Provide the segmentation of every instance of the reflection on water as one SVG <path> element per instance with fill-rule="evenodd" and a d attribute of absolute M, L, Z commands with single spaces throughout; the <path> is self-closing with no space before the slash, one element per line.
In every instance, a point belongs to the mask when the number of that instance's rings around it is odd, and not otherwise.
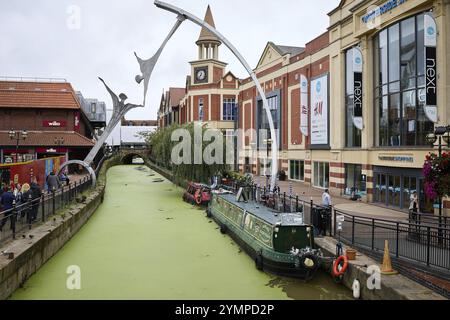
<path fill-rule="evenodd" d="M 351 299 L 350 292 L 342 286 L 335 284 L 327 274 L 319 273 L 311 282 L 305 283 L 299 280 L 273 276 L 257 270 L 252 259 L 229 237 L 220 233 L 216 224 L 205 216 L 203 211 L 182 201 L 181 196 L 182 191 L 166 180 L 156 184 L 153 179 L 163 179 L 160 175 L 145 167 L 139 166 L 118 166 L 109 170 L 105 201 L 86 225 L 48 262 L 18 290 L 13 294 L 12 299 L 210 299 L 214 300 L 229 299 L 260 299 L 264 300 L 297 299 Z M 79 266 L 81 273 L 81 290 L 68 290 L 66 284 L 69 276 L 66 272 L 69 266 Z"/>

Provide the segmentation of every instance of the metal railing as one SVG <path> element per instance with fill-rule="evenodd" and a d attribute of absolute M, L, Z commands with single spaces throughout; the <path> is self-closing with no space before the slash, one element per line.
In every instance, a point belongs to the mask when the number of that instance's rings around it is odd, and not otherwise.
<path fill-rule="evenodd" d="M 22 203 L 18 204 L 14 203 L 13 208 L 4 211 L 0 211 L 0 226 L 2 227 L 0 233 L 0 245 L 10 239 L 16 239 L 17 235 L 42 223 L 55 216 L 58 211 L 69 204 L 81 193 L 87 190 L 91 185 L 91 178 L 87 176 L 78 181 L 76 181 L 59 189 L 51 191 L 46 191 L 42 193 L 41 197 L 34 199 L 23 199 Z"/>
<path fill-rule="evenodd" d="M 228 188 L 236 194 L 242 186 L 247 197 L 248 198 L 253 201 L 257 201 L 263 205 L 271 209 L 279 212 L 302 213 L 304 218 L 304 223 L 313 225 L 315 230 L 315 235 L 333 236 L 332 213 L 332 208 L 316 204 L 311 198 L 309 201 L 302 199 L 297 195 L 290 195 L 285 192 L 270 192 L 269 188 L 265 187 L 259 187 L 255 185 L 244 185 L 234 182 Z"/>
<path fill-rule="evenodd" d="M 393 256 L 398 259 L 421 264 L 428 267 L 433 267 L 447 271 L 450 271 L 450 229 L 448 226 L 440 227 L 436 224 L 424 223 L 420 223 L 418 219 L 408 222 L 394 221 L 357 216 L 335 209 L 333 216 L 333 232 L 335 237 L 339 237 L 344 243 L 375 253 L 382 254 L 385 246 L 385 240 L 389 240 L 390 251 Z M 337 216 L 343 216 L 342 231 L 337 232 Z"/>

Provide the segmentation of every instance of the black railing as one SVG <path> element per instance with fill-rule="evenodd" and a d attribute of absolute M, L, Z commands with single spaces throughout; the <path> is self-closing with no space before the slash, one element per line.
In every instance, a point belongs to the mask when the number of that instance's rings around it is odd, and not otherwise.
<path fill-rule="evenodd" d="M 246 196 L 250 200 L 259 202 L 263 205 L 271 209 L 279 212 L 302 213 L 306 224 L 310 224 L 314 226 L 316 235 L 333 236 L 332 212 L 332 208 L 319 205 L 314 203 L 312 199 L 308 201 L 300 198 L 298 195 L 291 195 L 277 191 L 271 193 L 269 188 L 265 187 L 259 187 L 255 185 L 250 185 L 233 182 L 228 188 L 235 194 L 237 194 L 238 190 L 242 187 Z"/>
<path fill-rule="evenodd" d="M 23 199 L 22 202 L 16 205 L 14 202 L 13 208 L 4 211 L 0 211 L 0 226 L 2 226 L 0 233 L 0 245 L 10 239 L 15 239 L 18 234 L 31 229 L 35 226 L 40 224 L 55 216 L 58 211 L 69 204 L 81 193 L 87 190 L 91 185 L 91 178 L 87 176 L 79 180 L 64 186 L 57 190 L 43 192 L 40 198 L 32 199 Z"/>
<path fill-rule="evenodd" d="M 450 228 L 428 223 L 419 223 L 419 219 L 409 222 L 394 221 L 357 216 L 334 209 L 333 222 L 334 235 L 339 237 L 344 243 L 376 253 L 382 254 L 385 246 L 385 240 L 389 240 L 390 252 L 394 257 L 406 261 L 418 263 L 428 267 L 436 267 L 440 269 L 450 270 Z M 342 222 L 342 231 L 337 231 L 337 216 L 342 216 L 344 221 Z"/>

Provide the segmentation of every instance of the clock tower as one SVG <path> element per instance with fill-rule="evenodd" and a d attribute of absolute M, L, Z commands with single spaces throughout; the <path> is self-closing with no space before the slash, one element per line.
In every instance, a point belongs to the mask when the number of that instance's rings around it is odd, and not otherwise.
<path fill-rule="evenodd" d="M 191 86 L 210 84 L 219 82 L 223 77 L 225 68 L 227 64 L 219 61 L 219 47 L 222 43 L 215 35 L 205 28 L 202 28 L 199 38 L 196 43 L 198 47 L 198 60 L 191 62 Z M 215 28 L 215 25 L 210 6 L 208 5 L 204 20 L 208 24 Z"/>

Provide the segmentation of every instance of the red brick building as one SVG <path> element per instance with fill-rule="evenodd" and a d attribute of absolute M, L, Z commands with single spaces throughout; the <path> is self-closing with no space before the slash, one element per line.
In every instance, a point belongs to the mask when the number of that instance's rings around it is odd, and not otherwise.
<path fill-rule="evenodd" d="M 5 163 L 26 161 L 60 155 L 65 155 L 70 159 L 83 159 L 94 144 L 88 120 L 84 114 L 71 84 L 65 81 L 49 80 L 47 81 L 0 81 L 0 162 Z M 16 149 L 16 140 L 10 138 L 9 130 L 21 131 L 26 130 L 28 134 L 26 139 L 20 139 L 18 149 Z"/>

